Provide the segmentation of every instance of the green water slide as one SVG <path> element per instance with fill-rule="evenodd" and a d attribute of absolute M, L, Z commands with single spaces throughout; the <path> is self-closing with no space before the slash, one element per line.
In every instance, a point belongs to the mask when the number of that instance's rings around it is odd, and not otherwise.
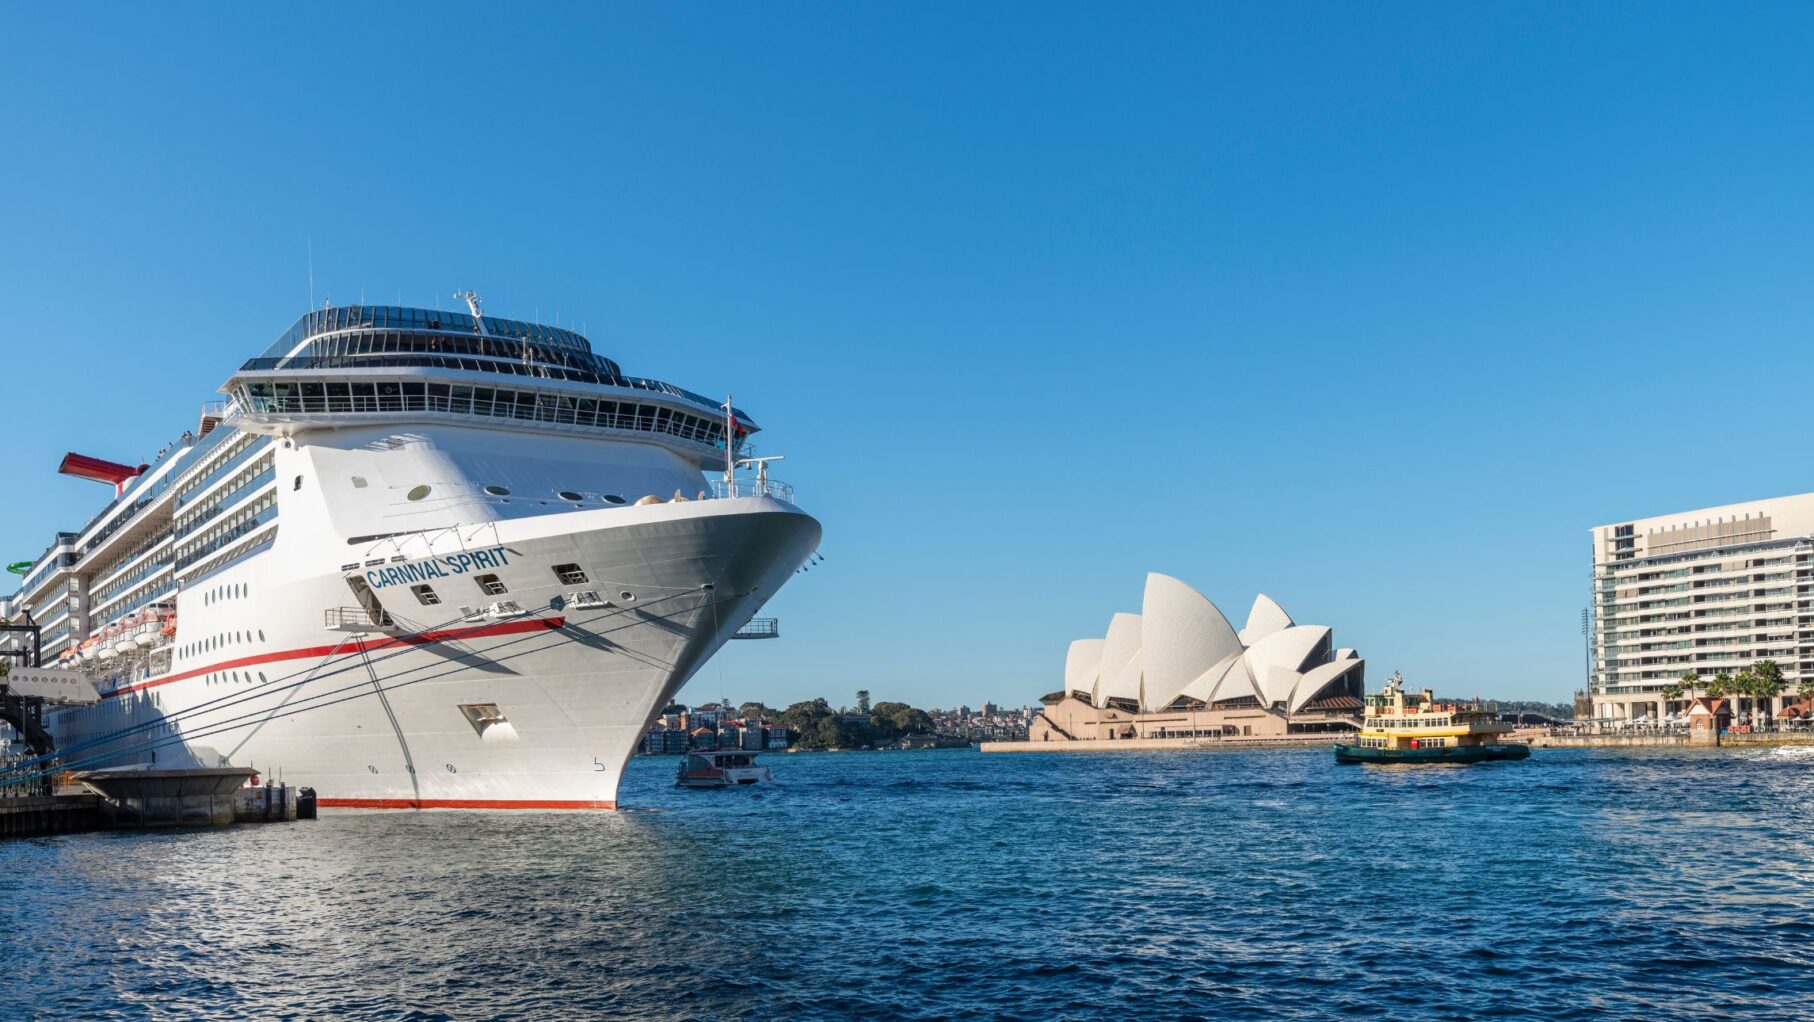
<path fill-rule="evenodd" d="M 29 571 L 34 562 L 30 561 L 22 561 L 9 564 L 6 569 L 12 573 L 23 576 Z"/>

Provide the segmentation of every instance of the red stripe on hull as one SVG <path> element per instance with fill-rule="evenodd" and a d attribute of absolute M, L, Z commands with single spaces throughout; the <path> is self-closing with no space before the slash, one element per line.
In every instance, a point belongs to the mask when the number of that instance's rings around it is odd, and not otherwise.
<path fill-rule="evenodd" d="M 387 809 L 455 809 L 530 810 L 616 810 L 616 801 L 556 800 L 450 799 L 401 799 L 337 798 L 321 797 L 317 803 L 320 807 L 337 808 Z"/>
<path fill-rule="evenodd" d="M 149 689 L 210 673 L 308 657 L 325 657 L 338 651 L 343 655 L 365 651 L 375 651 L 410 645 L 427 645 L 441 642 L 558 629 L 565 626 L 564 616 L 526 621 L 514 621 L 463 629 L 438 630 L 376 640 L 364 640 L 339 646 L 317 646 L 257 655 L 221 662 L 103 693 L 102 699 Z"/>

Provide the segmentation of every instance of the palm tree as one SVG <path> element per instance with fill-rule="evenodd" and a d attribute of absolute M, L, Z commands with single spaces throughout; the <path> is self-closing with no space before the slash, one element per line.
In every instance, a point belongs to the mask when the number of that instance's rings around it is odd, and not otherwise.
<path fill-rule="evenodd" d="M 1740 712 L 1747 711 L 1746 700 L 1752 700 L 1754 705 L 1757 688 L 1757 677 L 1751 668 L 1746 668 L 1739 671 L 1732 681 L 1733 694 L 1738 698 Z"/>
<path fill-rule="evenodd" d="M 1721 672 L 1716 674 L 1706 687 L 1706 695 L 1711 699 L 1721 699 L 1732 692 L 1733 679 L 1729 674 Z"/>
<path fill-rule="evenodd" d="M 1663 688 L 1660 694 L 1663 700 L 1663 716 L 1667 716 L 1669 712 L 1669 704 L 1680 699 L 1684 693 L 1681 685 L 1677 683 L 1671 683 Z"/>
<path fill-rule="evenodd" d="M 1780 667 L 1774 660 L 1766 659 L 1756 663 L 1753 668 L 1755 680 L 1755 695 L 1763 700 L 1767 711 L 1774 716 L 1774 701 L 1787 686 Z"/>
<path fill-rule="evenodd" d="M 1679 680 L 1679 687 L 1689 700 L 1693 699 L 1696 691 L 1701 685 L 1699 674 L 1691 670 L 1684 673 Z"/>

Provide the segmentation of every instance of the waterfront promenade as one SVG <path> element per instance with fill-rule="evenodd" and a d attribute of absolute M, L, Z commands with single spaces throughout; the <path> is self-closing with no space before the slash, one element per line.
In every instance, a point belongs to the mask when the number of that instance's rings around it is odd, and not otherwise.
<path fill-rule="evenodd" d="M 1239 737 L 1217 738 L 1189 737 L 1167 738 L 1140 738 L 1108 740 L 982 742 L 976 747 L 986 753 L 1021 752 L 1123 752 L 1166 750 L 1224 750 L 1282 748 L 1311 748 L 1326 747 L 1338 741 L 1352 740 L 1356 732 L 1341 732 L 1299 737 Z"/>

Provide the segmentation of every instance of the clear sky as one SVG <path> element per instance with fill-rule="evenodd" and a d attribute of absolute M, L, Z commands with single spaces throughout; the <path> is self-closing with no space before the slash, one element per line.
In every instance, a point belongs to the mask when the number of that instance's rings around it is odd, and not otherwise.
<path fill-rule="evenodd" d="M 64 450 L 131 461 L 194 425 L 199 404 L 308 306 L 311 245 L 316 301 L 430 304 L 472 286 L 495 314 L 577 325 L 628 371 L 735 398 L 767 428 L 759 443 L 825 526 L 824 562 L 776 598 L 782 640 L 733 644 L 683 696 L 851 701 L 857 688 L 923 705 L 1023 703 L 1058 687 L 1065 645 L 1137 606 L 1147 569 L 1183 577 L 1240 619 L 1260 589 L 1367 656 L 1376 680 L 1394 670 L 1446 692 L 1563 700 L 1581 684 L 1591 525 L 1808 489 L 1814 181 L 1814 6 L 1713 4 L 1143 5 L 824 4 L 128 6 L 0 5 L 0 283 L 8 436 L 0 451 L 4 561 L 30 557 L 105 501 L 101 487 L 52 474 Z"/>

